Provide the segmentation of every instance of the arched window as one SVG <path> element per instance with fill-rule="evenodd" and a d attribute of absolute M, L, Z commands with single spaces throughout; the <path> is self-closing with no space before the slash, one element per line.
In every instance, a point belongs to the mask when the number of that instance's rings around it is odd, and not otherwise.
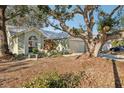
<path fill-rule="evenodd" d="M 37 40 L 36 36 L 31 36 L 30 35 L 29 40 Z"/>
<path fill-rule="evenodd" d="M 38 47 L 37 44 L 38 40 L 36 36 L 30 36 L 29 39 L 28 43 L 29 51 L 29 52 L 33 52 L 32 51 L 33 48 L 37 48 Z"/>
<path fill-rule="evenodd" d="M 37 40 L 36 36 L 30 36 L 29 39 L 29 46 L 32 47 L 37 47 L 37 42 L 38 38 Z"/>

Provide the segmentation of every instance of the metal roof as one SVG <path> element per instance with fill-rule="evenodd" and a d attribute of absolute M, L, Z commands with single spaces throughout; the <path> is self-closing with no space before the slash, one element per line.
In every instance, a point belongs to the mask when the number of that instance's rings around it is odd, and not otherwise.
<path fill-rule="evenodd" d="M 46 39 L 57 39 L 68 38 L 69 35 L 65 32 L 61 32 L 49 31 L 41 29 L 38 29 L 38 31 L 42 33 Z M 30 31 L 30 27 L 28 28 L 21 27 L 17 27 L 13 26 L 15 27 L 11 26 L 9 28 L 8 26 L 8 31 L 9 31 L 11 36 L 13 36 L 17 34 L 18 33 L 26 31 Z"/>
<path fill-rule="evenodd" d="M 42 34 L 47 38 L 45 39 L 57 39 L 68 38 L 69 35 L 65 32 L 57 32 L 44 30 L 41 30 Z"/>

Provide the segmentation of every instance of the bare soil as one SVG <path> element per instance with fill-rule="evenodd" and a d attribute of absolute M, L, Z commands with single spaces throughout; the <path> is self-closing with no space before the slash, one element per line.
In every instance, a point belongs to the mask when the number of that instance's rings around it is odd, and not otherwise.
<path fill-rule="evenodd" d="M 84 88 L 87 87 L 89 88 L 94 87 L 98 88 L 99 87 L 108 87 L 106 88 L 113 87 L 124 87 L 124 62 L 117 62 L 100 58 L 88 58 L 87 56 L 83 55 L 82 56 L 78 58 L 77 56 L 65 57 L 48 58 L 43 58 L 36 60 L 31 60 L 16 62 L 10 62 L 6 60 L 0 59 L 0 87 L 22 87 L 23 84 L 30 81 L 36 77 L 43 74 L 43 73 L 54 72 L 56 71 L 57 72 L 61 74 L 75 72 L 83 71 L 85 72 L 85 76 L 84 77 L 81 81 L 81 83 L 80 87 Z"/>

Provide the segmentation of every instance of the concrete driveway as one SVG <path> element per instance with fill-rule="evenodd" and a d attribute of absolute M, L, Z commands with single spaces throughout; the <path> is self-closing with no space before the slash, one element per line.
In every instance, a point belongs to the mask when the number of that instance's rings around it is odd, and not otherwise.
<path fill-rule="evenodd" d="M 113 60 L 120 61 L 124 61 L 124 56 L 122 55 L 118 55 L 106 54 L 101 53 L 97 56 L 104 58 Z"/>

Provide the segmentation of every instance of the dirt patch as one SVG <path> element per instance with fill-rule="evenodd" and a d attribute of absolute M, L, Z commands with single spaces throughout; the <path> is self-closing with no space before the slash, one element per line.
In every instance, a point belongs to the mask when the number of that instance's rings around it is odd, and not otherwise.
<path fill-rule="evenodd" d="M 124 63 L 122 62 L 113 62 L 110 60 L 103 59 L 99 58 L 87 58 L 85 55 L 78 58 L 76 57 L 78 56 L 65 57 L 47 58 L 42 58 L 37 60 L 22 62 L 16 62 L 4 63 L 0 63 L 0 87 L 22 87 L 22 84 L 29 81 L 38 76 L 43 74 L 44 73 L 49 72 L 53 72 L 55 71 L 62 74 L 63 73 L 65 73 L 70 72 L 68 73 L 74 72 L 85 71 L 85 77 L 81 82 L 81 86 L 79 87 L 124 87 Z"/>

